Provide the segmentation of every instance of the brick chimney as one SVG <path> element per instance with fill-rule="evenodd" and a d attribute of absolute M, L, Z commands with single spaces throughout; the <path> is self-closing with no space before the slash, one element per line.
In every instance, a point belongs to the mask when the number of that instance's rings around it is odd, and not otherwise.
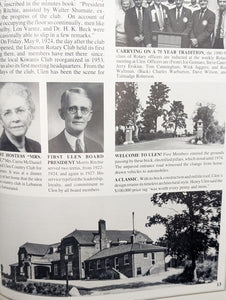
<path fill-rule="evenodd" d="M 134 233 L 130 236 L 131 244 L 133 244 L 137 242 L 136 238 L 136 234 Z"/>
<path fill-rule="evenodd" d="M 105 220 L 99 220 L 98 225 L 99 232 L 100 238 L 100 251 L 106 248 L 107 248 L 107 241 L 106 228 L 106 224 Z"/>

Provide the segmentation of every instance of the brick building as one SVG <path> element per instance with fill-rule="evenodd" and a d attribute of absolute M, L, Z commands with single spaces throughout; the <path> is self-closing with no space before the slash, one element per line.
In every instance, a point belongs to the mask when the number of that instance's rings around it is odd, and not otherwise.
<path fill-rule="evenodd" d="M 41 278 L 62 279 L 66 277 L 66 267 L 70 279 L 99 278 L 100 274 L 105 272 L 110 269 L 119 274 L 120 273 L 128 277 L 132 277 L 165 270 L 164 256 L 165 258 L 165 248 L 152 245 L 152 240 L 145 234 L 139 231 L 125 230 L 107 230 L 105 220 L 99 220 L 98 225 L 98 230 L 75 230 L 61 239 L 60 243 L 48 245 L 31 243 L 26 243 L 19 248 L 18 255 L 18 264 L 11 265 L 11 274 L 23 275 L 30 279 L 37 278 Z"/>

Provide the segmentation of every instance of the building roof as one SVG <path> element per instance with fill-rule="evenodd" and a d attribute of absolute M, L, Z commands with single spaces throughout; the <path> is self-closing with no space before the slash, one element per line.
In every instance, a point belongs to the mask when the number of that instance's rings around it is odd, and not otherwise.
<path fill-rule="evenodd" d="M 44 256 L 48 252 L 49 248 L 53 246 L 54 245 L 58 245 L 58 243 L 49 245 L 44 244 L 30 243 L 28 242 L 26 243 L 19 247 L 21 248 L 19 249 L 24 248 L 25 248 L 26 252 L 29 254 L 40 256 Z"/>
<path fill-rule="evenodd" d="M 79 244 L 84 245 L 93 245 L 94 243 L 94 237 L 100 233 L 98 231 L 86 230 L 77 230 L 76 228 L 76 230 L 69 234 L 62 239 L 65 239 L 71 237 L 75 238 L 78 242 Z M 129 243 L 131 242 L 131 235 L 133 234 L 133 230 L 106 230 L 106 234 L 108 239 L 113 243 L 111 244 L 117 244 L 121 241 L 125 241 Z M 147 243 L 151 243 L 152 241 L 147 235 L 142 233 L 136 230 L 136 234 L 142 235 L 146 241 Z"/>
<path fill-rule="evenodd" d="M 59 247 L 61 243 L 59 242 L 57 243 L 52 244 L 48 247 L 53 247 L 54 248 Z"/>
<path fill-rule="evenodd" d="M 11 264 L 8 266 L 17 267 L 18 265 L 18 263 L 13 263 L 15 264 Z"/>
<path fill-rule="evenodd" d="M 155 252 L 161 252 L 166 250 L 166 248 L 150 244 L 147 244 L 135 243 L 133 244 L 126 244 L 108 248 L 102 250 L 92 256 L 88 259 L 85 261 L 93 260 L 97 259 L 104 258 L 117 255 L 129 253 L 136 253 Z"/>
<path fill-rule="evenodd" d="M 56 253 L 47 254 L 42 258 L 45 259 L 46 259 L 51 262 L 53 261 L 57 261 L 60 260 L 60 253 L 58 252 L 54 252 Z"/>

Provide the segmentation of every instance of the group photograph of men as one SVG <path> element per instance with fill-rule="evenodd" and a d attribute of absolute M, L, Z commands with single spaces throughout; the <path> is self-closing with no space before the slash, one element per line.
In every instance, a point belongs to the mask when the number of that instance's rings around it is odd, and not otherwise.
<path fill-rule="evenodd" d="M 226 49 L 226 0 L 116 0 L 116 47 L 168 47 L 179 48 Z"/>

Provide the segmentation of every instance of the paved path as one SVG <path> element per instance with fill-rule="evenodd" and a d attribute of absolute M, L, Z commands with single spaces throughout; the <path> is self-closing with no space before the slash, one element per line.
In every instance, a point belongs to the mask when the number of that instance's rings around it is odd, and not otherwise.
<path fill-rule="evenodd" d="M 91 288 L 89 289 L 100 287 L 104 287 L 116 285 L 124 285 L 134 283 L 134 284 L 141 283 L 160 284 L 164 278 L 165 278 L 173 274 L 177 274 L 182 272 L 184 270 L 179 268 L 178 269 L 170 268 L 165 272 L 162 272 L 158 274 L 153 274 L 153 275 L 122 279 L 108 280 L 69 280 L 69 285 L 71 285 L 75 286 L 79 288 Z M 46 282 L 48 282 L 60 284 L 65 284 L 65 280 L 56 280 L 44 279 L 46 280 L 40 279 L 33 279 L 29 281 Z"/>
<path fill-rule="evenodd" d="M 158 139 L 150 141 L 146 141 L 127 145 L 122 145 L 116 146 L 116 151 L 134 151 L 163 150 L 167 150 L 186 149 L 206 149 L 219 147 L 217 148 L 223 148 L 223 144 L 208 144 L 198 145 L 189 143 L 189 141 L 193 138 L 191 137 L 178 137 L 176 138 L 172 138 Z"/>

